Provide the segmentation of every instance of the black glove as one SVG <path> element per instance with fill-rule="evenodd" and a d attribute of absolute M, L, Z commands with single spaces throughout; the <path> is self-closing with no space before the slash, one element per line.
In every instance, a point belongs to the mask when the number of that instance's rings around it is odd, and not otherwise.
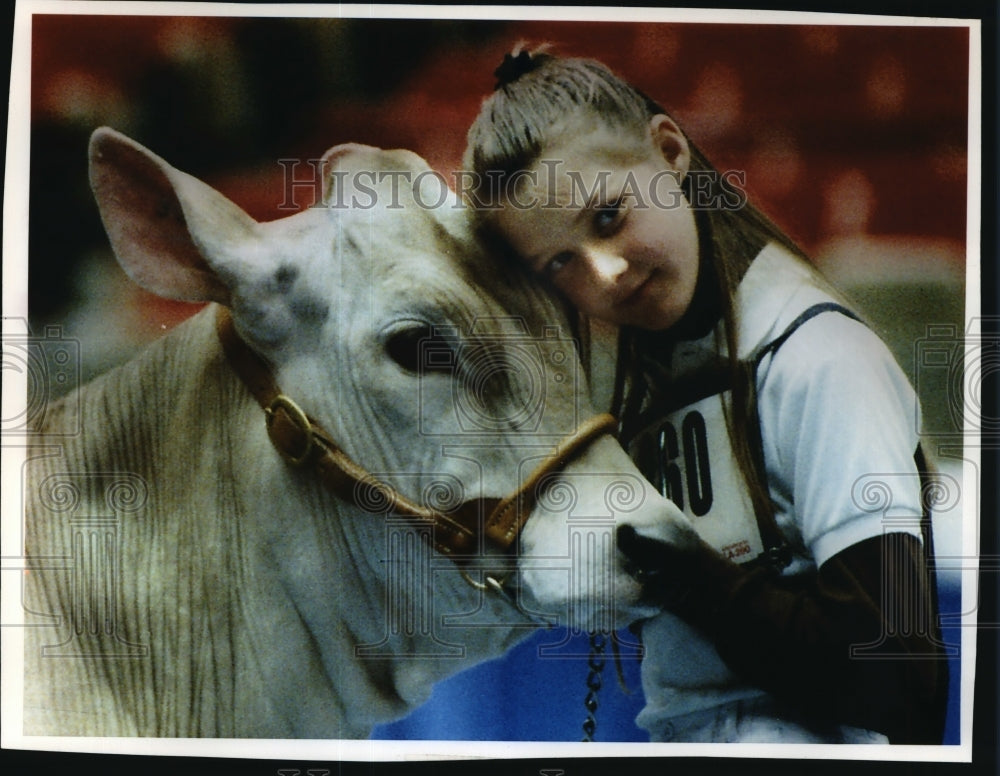
<path fill-rule="evenodd" d="M 703 541 L 682 548 L 639 534 L 631 525 L 622 525 L 617 532 L 617 547 L 626 557 L 624 568 L 643 588 L 643 601 L 663 608 L 694 624 L 710 630 L 716 616 L 744 580 L 751 574 L 759 574 L 765 570 L 749 571 L 728 560 Z"/>

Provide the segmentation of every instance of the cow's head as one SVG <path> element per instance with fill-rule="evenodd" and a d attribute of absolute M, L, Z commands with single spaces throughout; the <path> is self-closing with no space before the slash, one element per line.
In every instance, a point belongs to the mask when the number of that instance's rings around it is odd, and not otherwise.
<path fill-rule="evenodd" d="M 129 276 L 148 290 L 171 299 L 217 302 L 230 308 L 239 335 L 268 362 L 281 388 L 325 427 L 352 459 L 417 503 L 432 502 L 443 510 L 477 499 L 500 499 L 516 491 L 555 447 L 594 415 L 576 353 L 562 314 L 549 297 L 517 269 L 491 259 L 471 236 L 468 216 L 446 184 L 416 154 L 352 145 L 331 148 L 320 167 L 324 177 L 323 202 L 283 219 L 261 224 L 208 185 L 178 170 L 123 135 L 102 128 L 91 142 L 91 181 L 116 255 Z M 628 522 L 647 534 L 673 541 L 693 541 L 693 532 L 678 510 L 652 490 L 610 434 L 601 434 L 562 468 L 540 478 L 531 516 L 515 544 L 518 594 L 523 609 L 588 628 L 611 629 L 647 613 L 615 547 L 615 526 Z M 476 581 L 499 562 L 485 543 L 474 552 L 465 574 Z M 384 545 L 372 527 L 364 549 L 378 559 Z"/>

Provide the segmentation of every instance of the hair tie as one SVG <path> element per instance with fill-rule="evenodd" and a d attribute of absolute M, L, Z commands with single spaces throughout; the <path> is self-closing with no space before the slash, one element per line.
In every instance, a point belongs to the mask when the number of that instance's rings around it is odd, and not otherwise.
<path fill-rule="evenodd" d="M 495 91 L 512 83 L 525 74 L 538 68 L 541 63 L 541 57 L 534 57 L 526 50 L 522 50 L 515 55 L 510 53 L 505 54 L 501 65 L 494 71 L 494 75 L 498 80 L 494 87 Z"/>

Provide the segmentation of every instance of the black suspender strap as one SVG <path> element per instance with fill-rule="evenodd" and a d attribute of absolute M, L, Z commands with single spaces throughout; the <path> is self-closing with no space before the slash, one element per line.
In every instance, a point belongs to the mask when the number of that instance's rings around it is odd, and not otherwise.
<path fill-rule="evenodd" d="M 769 343 L 757 353 L 755 359 L 756 363 L 755 368 L 760 364 L 764 357 L 777 351 L 799 327 L 816 316 L 826 312 L 837 312 L 857 321 L 861 322 L 859 317 L 852 311 L 840 304 L 833 302 L 826 302 L 814 305 L 806 309 L 794 320 L 789 325 L 779 337 Z"/>
<path fill-rule="evenodd" d="M 809 307 L 793 320 L 779 336 L 760 349 L 748 363 L 747 378 L 750 384 L 752 398 L 746 431 L 751 451 L 756 460 L 755 464 L 764 485 L 764 493 L 767 493 L 766 470 L 756 391 L 758 371 L 765 357 L 774 355 L 787 340 L 806 322 L 823 313 L 835 312 L 860 322 L 856 314 L 842 305 L 832 302 L 823 302 Z M 754 504 L 754 509 L 764 550 L 761 556 L 754 562 L 769 566 L 779 572 L 790 564 L 792 555 L 791 550 L 775 519 L 773 506 L 768 498 L 768 504 Z"/>

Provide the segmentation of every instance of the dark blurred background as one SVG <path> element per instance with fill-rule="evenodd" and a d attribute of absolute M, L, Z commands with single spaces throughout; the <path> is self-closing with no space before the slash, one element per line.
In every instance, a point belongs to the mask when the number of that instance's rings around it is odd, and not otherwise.
<path fill-rule="evenodd" d="M 350 141 L 414 149 L 445 174 L 459 168 L 467 128 L 493 83 L 492 71 L 517 41 L 551 42 L 558 52 L 599 58 L 667 107 L 720 169 L 744 170 L 749 194 L 860 304 L 920 389 L 928 428 L 939 434 L 956 432 L 954 373 L 924 369 L 916 356 L 929 331 L 962 333 L 964 325 L 969 34 L 966 28 L 634 23 L 575 23 L 432 20 L 286 19 L 142 16 L 35 15 L 32 28 L 29 262 L 29 314 L 33 331 L 54 323 L 81 342 L 84 379 L 127 357 L 139 346 L 189 316 L 196 307 L 153 298 L 127 281 L 112 257 L 87 183 L 86 148 L 90 131 L 106 123 L 135 138 L 176 166 L 209 182 L 262 221 L 278 217 L 284 196 L 281 159 L 315 159 L 333 144 Z M 379 730 L 386 737 L 578 740 L 587 665 L 581 659 L 539 660 L 536 638 L 508 658 L 440 688 L 431 705 L 406 722 Z M 623 696 L 608 677 L 599 724 L 598 740 L 643 740 L 630 722 L 641 703 L 635 661 L 626 666 L 633 694 Z M 961 507 L 937 518 L 946 551 L 957 553 Z M 957 646 L 958 578 L 953 575 L 941 608 L 954 616 L 950 637 Z M 948 735 L 957 742 L 957 710 Z"/>

